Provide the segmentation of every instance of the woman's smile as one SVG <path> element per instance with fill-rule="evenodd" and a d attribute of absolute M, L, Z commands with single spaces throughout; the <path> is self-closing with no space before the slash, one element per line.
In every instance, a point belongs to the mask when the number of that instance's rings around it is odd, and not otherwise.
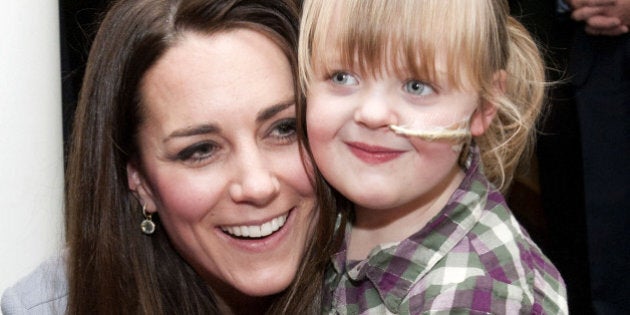
<path fill-rule="evenodd" d="M 243 224 L 239 225 L 223 226 L 220 227 L 222 231 L 232 236 L 236 237 L 240 239 L 259 239 L 264 238 L 272 234 L 282 228 L 286 222 L 289 212 L 288 212 L 265 222 L 261 224 L 255 224 L 247 225 Z"/>

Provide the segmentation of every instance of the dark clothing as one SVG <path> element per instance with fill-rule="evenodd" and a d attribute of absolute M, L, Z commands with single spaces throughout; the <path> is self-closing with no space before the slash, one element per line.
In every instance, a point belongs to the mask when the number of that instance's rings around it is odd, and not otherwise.
<path fill-rule="evenodd" d="M 630 34 L 614 37 L 594 37 L 578 31 L 572 52 L 569 70 L 572 75 L 582 140 L 582 151 L 584 174 L 584 189 L 590 270 L 591 274 L 591 290 L 593 305 L 597 314 L 630 314 L 630 245 L 630 129 Z"/>
<path fill-rule="evenodd" d="M 589 36 L 584 31 L 584 24 L 571 20 L 569 11 L 563 14 L 558 13 L 557 1 L 541 0 L 535 1 L 511 0 L 511 10 L 537 37 L 546 50 L 544 54 L 550 67 L 558 70 L 549 72 L 551 80 L 563 79 L 551 89 L 548 110 L 537 145 L 541 194 L 544 210 L 548 224 L 547 242 L 538 242 L 566 279 L 571 314 L 630 314 L 628 299 L 630 295 L 630 250 L 627 244 L 630 240 L 630 167 L 627 162 L 630 156 L 630 35 L 614 36 Z"/>

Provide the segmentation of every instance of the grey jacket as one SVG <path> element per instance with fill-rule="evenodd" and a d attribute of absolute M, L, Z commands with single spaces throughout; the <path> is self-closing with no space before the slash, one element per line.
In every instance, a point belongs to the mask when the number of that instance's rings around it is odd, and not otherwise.
<path fill-rule="evenodd" d="M 49 259 L 42 263 L 31 273 L 20 280 L 14 285 L 5 290 L 2 296 L 1 303 L 1 310 L 3 315 L 41 314 L 43 315 L 64 314 L 66 309 L 68 292 L 65 262 L 64 256 L 60 255 Z"/>

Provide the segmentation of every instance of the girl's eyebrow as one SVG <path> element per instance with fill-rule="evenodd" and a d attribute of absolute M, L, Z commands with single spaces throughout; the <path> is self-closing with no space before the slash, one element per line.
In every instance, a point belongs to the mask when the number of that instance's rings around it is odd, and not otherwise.
<path fill-rule="evenodd" d="M 264 109 L 257 114 L 256 122 L 261 123 L 269 119 L 270 119 L 279 113 L 290 107 L 295 106 L 295 102 L 292 98 L 291 100 L 280 103 Z"/>

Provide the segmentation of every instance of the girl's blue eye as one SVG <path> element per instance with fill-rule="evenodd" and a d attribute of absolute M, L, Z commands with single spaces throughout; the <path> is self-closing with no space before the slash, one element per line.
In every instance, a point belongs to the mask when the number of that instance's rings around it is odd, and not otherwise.
<path fill-rule="evenodd" d="M 346 72 L 336 72 L 331 75 L 331 80 L 334 84 L 341 85 L 354 85 L 358 84 L 358 80 L 352 75 Z"/>
<path fill-rule="evenodd" d="M 428 95 L 434 93 L 434 92 L 433 88 L 429 86 L 429 85 L 417 80 L 410 80 L 405 83 L 404 88 L 405 92 L 415 95 L 422 96 Z"/>

